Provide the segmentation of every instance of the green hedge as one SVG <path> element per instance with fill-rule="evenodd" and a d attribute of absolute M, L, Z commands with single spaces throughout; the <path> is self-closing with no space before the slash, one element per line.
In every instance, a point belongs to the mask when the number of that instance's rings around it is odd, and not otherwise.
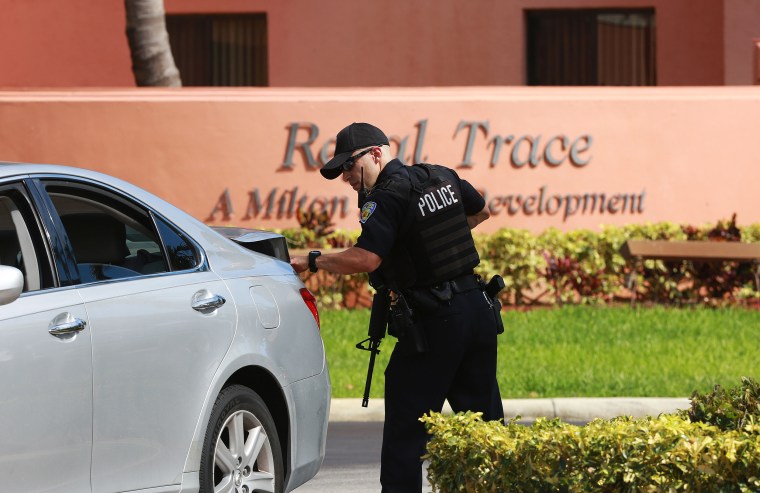
<path fill-rule="evenodd" d="M 428 444 L 428 477 L 435 491 L 449 492 L 681 492 L 739 492 L 760 491 L 760 412 L 757 383 L 744 378 L 743 387 L 725 392 L 718 388 L 707 396 L 693 395 L 691 411 L 637 419 L 622 417 L 610 420 L 596 420 L 584 426 L 575 426 L 557 420 L 538 419 L 531 427 L 520 425 L 514 419 L 505 425 L 500 422 L 483 422 L 479 413 L 466 413 L 448 416 L 433 414 L 422 418 L 432 438 Z M 742 410 L 726 421 L 725 409 Z M 719 414 L 722 424 L 709 422 Z M 695 416 L 710 417 L 705 423 Z"/>
<path fill-rule="evenodd" d="M 600 231 L 580 230 L 564 232 L 551 228 L 538 235 L 522 229 L 502 229 L 492 234 L 475 234 L 475 240 L 482 258 L 476 272 L 488 278 L 497 273 L 504 278 L 506 287 L 501 294 L 504 305 L 521 305 L 538 303 L 561 304 L 567 303 L 599 304 L 628 299 L 631 294 L 626 288 L 631 269 L 618 251 L 628 239 L 684 240 L 708 240 L 760 242 L 760 224 L 738 227 L 734 218 L 712 225 L 694 226 L 665 222 L 653 224 L 603 227 Z M 760 297 L 755 289 L 752 265 L 725 262 L 720 265 L 693 265 L 687 262 L 667 262 L 646 260 L 637 273 L 638 279 L 637 299 L 663 303 L 689 303 L 706 301 L 713 304 L 730 303 Z M 311 282 L 310 287 L 327 306 L 351 306 L 358 302 L 365 305 L 369 299 L 366 277 L 351 280 L 349 276 L 333 276 Z M 302 228 L 279 231 L 287 237 L 294 248 L 346 248 L 355 243 L 359 231 L 333 231 L 311 217 Z"/>

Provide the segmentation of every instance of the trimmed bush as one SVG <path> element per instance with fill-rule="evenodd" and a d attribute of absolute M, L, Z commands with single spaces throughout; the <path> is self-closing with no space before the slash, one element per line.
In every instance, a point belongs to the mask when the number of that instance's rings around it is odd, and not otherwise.
<path fill-rule="evenodd" d="M 428 477 L 436 492 L 481 492 L 746 492 L 760 491 L 760 410 L 758 404 L 758 386 L 752 379 L 744 378 L 740 388 L 724 391 L 718 388 L 713 393 L 692 395 L 692 408 L 688 411 L 638 419 L 621 417 L 610 420 L 596 420 L 584 426 L 577 426 L 554 420 L 539 419 L 530 427 L 518 424 L 514 419 L 507 423 L 482 421 L 480 413 L 465 413 L 447 416 L 436 413 L 422 418 L 432 438 L 428 444 Z"/>
<path fill-rule="evenodd" d="M 585 426 L 577 426 L 554 420 L 539 419 L 529 428 L 511 421 L 505 426 L 498 422 L 483 422 L 478 412 L 450 416 L 436 414 L 423 418 L 433 438 L 428 445 L 428 478 L 436 491 L 449 492 L 645 492 L 747 492 L 760 490 L 760 427 L 752 421 L 742 430 L 723 431 L 712 425 L 696 423 L 675 415 L 634 419 L 626 417 L 594 421 Z"/>

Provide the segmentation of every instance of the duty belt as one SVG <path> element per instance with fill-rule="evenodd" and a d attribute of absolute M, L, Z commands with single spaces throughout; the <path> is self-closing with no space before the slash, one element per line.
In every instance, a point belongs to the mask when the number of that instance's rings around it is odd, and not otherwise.
<path fill-rule="evenodd" d="M 480 289 L 480 285 L 475 275 L 471 273 L 469 274 L 465 274 L 447 282 L 451 285 L 452 291 L 456 294 L 462 293 L 476 289 Z"/>

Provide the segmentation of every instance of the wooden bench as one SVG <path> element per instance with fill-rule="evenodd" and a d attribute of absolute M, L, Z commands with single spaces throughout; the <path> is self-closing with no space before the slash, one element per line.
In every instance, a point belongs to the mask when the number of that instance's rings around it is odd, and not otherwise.
<path fill-rule="evenodd" d="M 628 262 L 633 263 L 633 269 L 628 282 L 628 287 L 632 293 L 632 305 L 636 301 L 636 272 L 643 261 L 649 259 L 667 261 L 717 262 L 731 261 L 740 262 L 750 262 L 754 263 L 755 289 L 760 292 L 760 243 L 751 243 L 708 241 L 679 241 L 657 240 L 629 240 L 620 248 L 620 253 Z"/>

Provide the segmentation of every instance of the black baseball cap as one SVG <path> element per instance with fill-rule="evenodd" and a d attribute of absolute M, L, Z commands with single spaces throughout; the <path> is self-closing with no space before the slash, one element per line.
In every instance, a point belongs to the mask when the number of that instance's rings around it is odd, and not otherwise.
<path fill-rule="evenodd" d="M 341 166 L 351 155 L 355 150 L 376 145 L 389 145 L 388 137 L 378 128 L 368 123 L 354 123 L 342 129 L 337 135 L 334 156 L 320 169 L 320 173 L 326 178 L 330 180 L 337 178 L 342 172 Z"/>

